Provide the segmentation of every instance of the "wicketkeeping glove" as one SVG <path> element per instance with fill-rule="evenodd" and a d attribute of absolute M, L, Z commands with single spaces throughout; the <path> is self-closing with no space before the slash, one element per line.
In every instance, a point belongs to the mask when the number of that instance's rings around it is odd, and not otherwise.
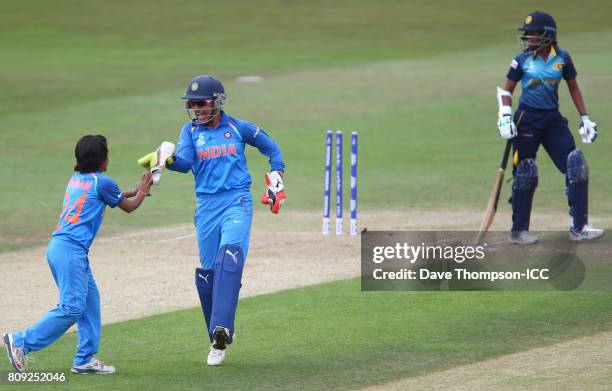
<path fill-rule="evenodd" d="M 173 156 L 175 149 L 175 145 L 169 141 L 164 141 L 157 150 L 144 156 L 138 160 L 138 164 L 146 168 L 148 168 L 153 175 L 153 184 L 158 185 L 160 181 L 162 171 L 165 166 L 174 162 L 174 158 Z"/>
<path fill-rule="evenodd" d="M 597 125 L 595 122 L 591 121 L 588 115 L 581 115 L 581 124 L 578 131 L 581 137 L 583 143 L 593 143 L 598 136 Z"/>
<path fill-rule="evenodd" d="M 283 174 L 278 171 L 274 171 L 265 174 L 265 179 L 268 186 L 263 195 L 262 199 L 262 203 L 265 204 L 270 205 L 271 212 L 277 214 L 279 211 L 281 206 L 286 199 L 286 194 L 284 190 Z"/>

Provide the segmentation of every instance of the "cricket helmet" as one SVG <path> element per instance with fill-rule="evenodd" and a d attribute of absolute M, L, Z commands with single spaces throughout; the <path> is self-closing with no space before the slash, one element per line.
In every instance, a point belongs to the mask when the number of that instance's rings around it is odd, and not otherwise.
<path fill-rule="evenodd" d="M 213 76 L 207 75 L 202 75 L 196 77 L 190 81 L 185 94 L 182 99 L 186 100 L 186 109 L 191 120 L 195 124 L 205 124 L 211 121 L 217 113 L 223 110 L 224 101 L 226 97 L 224 88 L 220 80 Z M 201 120 L 203 108 L 208 108 L 212 105 L 212 113 L 205 115 L 206 119 Z M 206 106 L 199 105 L 206 102 Z"/>
<path fill-rule="evenodd" d="M 519 36 L 519 43 L 524 50 L 534 53 L 540 49 L 550 45 L 556 45 L 557 37 L 557 27 L 554 18 L 548 13 L 540 11 L 536 11 L 527 15 L 522 26 L 518 30 L 522 32 Z M 530 38 L 535 38 L 539 38 L 537 43 L 529 43 Z"/>

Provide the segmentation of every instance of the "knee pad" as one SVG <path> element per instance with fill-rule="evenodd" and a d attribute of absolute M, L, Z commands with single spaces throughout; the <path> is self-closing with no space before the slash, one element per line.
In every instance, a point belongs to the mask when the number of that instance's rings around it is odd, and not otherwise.
<path fill-rule="evenodd" d="M 214 270 L 211 269 L 195 268 L 195 282 L 202 309 L 206 324 L 206 330 L 208 331 L 210 324 L 210 320 L 212 311 L 213 299 L 214 274 Z M 212 336 L 209 332 L 209 337 L 212 343 Z"/>
<path fill-rule="evenodd" d="M 237 306 L 242 274 L 244 266 L 244 258 L 242 249 L 239 245 L 231 244 L 220 246 L 215 262 L 215 267 L 213 291 L 213 307 L 209 329 L 210 334 L 219 326 L 229 329 L 229 339 L 228 343 L 230 343 L 233 335 L 235 314 Z"/>
<path fill-rule="evenodd" d="M 584 156 L 581 150 L 575 149 L 568 155 L 567 162 L 567 178 L 570 184 L 588 182 L 589 176 L 589 170 L 588 165 Z"/>
<path fill-rule="evenodd" d="M 513 190 L 522 191 L 535 191 L 538 184 L 538 175 L 537 164 L 536 159 L 530 158 L 528 159 L 521 160 L 515 171 L 514 175 Z"/>

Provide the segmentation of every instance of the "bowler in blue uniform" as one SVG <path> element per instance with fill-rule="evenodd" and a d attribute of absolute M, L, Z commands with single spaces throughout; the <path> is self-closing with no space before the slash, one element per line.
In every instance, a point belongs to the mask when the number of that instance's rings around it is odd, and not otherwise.
<path fill-rule="evenodd" d="M 183 97 L 190 120 L 182 126 L 175 153 L 168 157 L 151 153 L 140 159 L 139 163 L 146 167 L 157 167 L 160 159 L 171 170 L 185 173 L 190 171 L 194 175 L 196 199 L 195 224 L 201 267 L 195 269 L 195 280 L 211 344 L 207 362 L 211 366 L 223 364 L 227 346 L 231 344 L 234 332 L 234 322 L 244 264 L 248 252 L 253 209 L 253 204 L 250 188 L 252 180 L 248 170 L 245 152 L 247 146 L 253 146 L 268 158 L 271 171 L 264 175 L 268 186 L 261 201 L 268 205 L 273 213 L 277 213 L 286 198 L 283 180 L 285 166 L 280 149 L 274 140 L 258 126 L 225 113 L 223 107 L 226 96 L 222 83 L 215 76 L 203 75 L 191 80 Z"/>
<path fill-rule="evenodd" d="M 115 368 L 104 363 L 95 357 L 99 346 L 101 330 L 100 301 L 99 292 L 91 270 L 88 252 L 102 222 L 106 206 L 113 208 L 118 207 L 128 213 L 138 208 L 150 190 L 151 182 L 151 173 L 144 174 L 134 190 L 122 192 L 114 180 L 104 174 L 109 164 L 107 142 L 105 137 L 100 135 L 86 135 L 79 140 L 75 149 L 76 165 L 65 192 L 62 211 L 47 249 L 47 261 L 60 293 L 59 304 L 35 324 L 23 331 L 3 335 L 10 362 L 17 371 L 23 372 L 27 353 L 44 349 L 64 334 L 76 322 L 78 334 L 77 354 L 73 362 L 72 372 L 80 374 L 94 373 L 99 374 L 115 373 Z"/>
<path fill-rule="evenodd" d="M 512 141 L 514 161 L 514 177 L 511 200 L 513 213 L 510 242 L 518 244 L 532 244 L 538 241 L 537 236 L 528 232 L 534 192 L 538 184 L 538 170 L 536 157 L 540 144 L 544 147 L 555 165 L 565 177 L 566 190 L 572 223 L 569 230 L 569 238 L 574 241 L 591 240 L 602 236 L 605 231 L 593 227 L 588 221 L 588 191 L 589 169 L 583 151 L 577 149 L 566 119 L 559 113 L 558 89 L 562 79 L 567 83 L 571 97 L 581 118 L 579 133 L 583 143 L 589 144 L 595 141 L 598 134 L 596 125 L 588 116 L 577 80 L 577 72 L 571 57 L 567 51 L 557 45 L 557 27 L 552 15 L 536 10 L 525 18 L 519 38 L 524 50 L 513 58 L 507 76 L 505 90 L 500 90 L 502 101 L 498 126 L 501 136 Z M 520 97 L 518 108 L 512 117 L 512 94 L 518 82 L 523 92 Z"/>

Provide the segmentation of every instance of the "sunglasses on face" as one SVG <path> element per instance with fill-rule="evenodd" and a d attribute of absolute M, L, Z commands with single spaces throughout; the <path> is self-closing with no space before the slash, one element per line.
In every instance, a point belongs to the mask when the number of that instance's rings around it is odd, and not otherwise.
<path fill-rule="evenodd" d="M 192 107 L 203 108 L 212 106 L 213 103 L 212 100 L 200 100 L 202 101 L 194 100 L 189 100 L 188 103 L 189 107 Z"/>

